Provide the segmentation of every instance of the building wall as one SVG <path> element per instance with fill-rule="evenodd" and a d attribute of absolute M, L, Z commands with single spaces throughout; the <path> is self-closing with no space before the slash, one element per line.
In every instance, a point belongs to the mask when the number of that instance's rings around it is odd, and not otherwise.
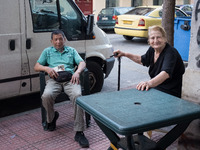
<path fill-rule="evenodd" d="M 130 7 L 131 5 L 131 0 L 119 0 L 119 6 L 122 7 Z"/>
<path fill-rule="evenodd" d="M 101 10 L 101 9 L 106 7 L 106 0 L 99 0 L 101 1 L 97 0 L 93 0 L 93 9 L 94 19 L 96 23 L 98 14 Z"/>
<path fill-rule="evenodd" d="M 95 20 L 96 23 L 98 14 L 101 10 L 102 9 L 106 7 L 106 0 L 100 0 L 102 1 L 97 0 L 93 0 L 93 12 Z M 131 0 L 118 0 L 117 2 L 119 3 L 119 7 L 131 7 Z"/>
<path fill-rule="evenodd" d="M 97 17 L 98 13 L 102 10 L 101 9 L 106 7 L 106 0 L 93 0 L 93 12 L 95 19 L 95 21 L 97 21 Z M 130 7 L 132 2 L 132 0 L 118 0 L 117 3 L 119 3 L 119 7 Z M 144 2 L 142 3 L 144 6 L 153 5 L 153 0 L 141 0 Z M 177 5 L 184 4 L 184 2 L 187 0 L 176 0 L 176 3 Z M 194 3 L 194 0 L 188 0 L 189 3 L 192 4 Z"/>
<path fill-rule="evenodd" d="M 143 0 L 143 6 L 149 6 L 153 5 L 153 0 Z"/>
<path fill-rule="evenodd" d="M 194 0 L 176 0 L 176 4 L 178 5 L 185 4 L 194 4 Z"/>
<path fill-rule="evenodd" d="M 189 1 L 188 2 L 188 4 L 193 4 L 194 2 L 194 0 L 176 0 L 176 5 L 178 5 L 187 4 L 185 2 Z M 153 0 L 143 0 L 143 4 L 144 6 L 147 5 L 145 6 L 152 5 L 153 5 Z"/>

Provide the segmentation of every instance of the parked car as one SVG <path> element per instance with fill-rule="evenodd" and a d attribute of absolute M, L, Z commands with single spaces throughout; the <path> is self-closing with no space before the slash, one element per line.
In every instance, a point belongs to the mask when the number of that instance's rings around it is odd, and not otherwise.
<path fill-rule="evenodd" d="M 186 4 L 184 5 L 176 5 L 176 7 L 180 9 L 186 13 L 188 14 L 186 15 L 192 16 L 193 5 Z"/>
<path fill-rule="evenodd" d="M 108 7 L 110 8 L 105 8 L 101 10 L 97 17 L 97 23 L 98 27 L 104 30 L 113 30 L 115 25 L 115 23 L 117 16 L 125 13 L 134 8 L 135 7 Z"/>
<path fill-rule="evenodd" d="M 142 37 L 147 38 L 148 36 L 148 27 L 154 25 L 161 25 L 162 13 L 162 6 L 140 6 L 131 10 L 123 15 L 119 15 L 117 18 L 116 23 L 114 30 L 116 34 L 118 34 L 123 35 L 126 40 L 132 40 L 133 37 Z M 183 17 L 187 16 L 187 14 L 181 10 L 177 8 L 175 8 L 175 17 Z"/>

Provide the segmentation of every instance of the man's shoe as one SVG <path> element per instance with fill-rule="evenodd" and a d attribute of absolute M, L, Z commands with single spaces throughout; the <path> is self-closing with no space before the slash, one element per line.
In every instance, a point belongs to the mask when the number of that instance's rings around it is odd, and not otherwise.
<path fill-rule="evenodd" d="M 56 122 L 59 116 L 59 114 L 56 110 L 55 113 L 53 121 L 50 123 L 48 123 L 48 131 L 54 131 L 56 128 Z"/>
<path fill-rule="evenodd" d="M 48 131 L 48 123 L 47 122 L 43 122 L 42 124 L 44 131 Z"/>
<path fill-rule="evenodd" d="M 77 141 L 82 148 L 88 148 L 89 147 L 89 143 L 83 132 L 76 132 L 75 138 L 74 136 L 75 141 Z"/>

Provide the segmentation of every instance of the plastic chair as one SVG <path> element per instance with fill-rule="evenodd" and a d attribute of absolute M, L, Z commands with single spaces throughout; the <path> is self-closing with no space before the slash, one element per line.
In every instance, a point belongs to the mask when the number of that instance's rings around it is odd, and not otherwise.
<path fill-rule="evenodd" d="M 87 68 L 85 68 L 82 72 L 80 76 L 80 81 L 82 93 L 82 95 L 88 95 L 90 94 L 89 83 L 89 72 Z M 45 88 L 46 82 L 45 75 L 48 75 L 44 72 L 40 72 L 39 74 L 40 80 L 40 95 L 42 96 L 43 93 Z M 42 125 L 45 131 L 46 130 L 47 130 L 46 113 L 46 111 L 42 104 L 42 98 L 41 101 L 41 111 L 42 121 Z M 61 92 L 62 93 L 58 95 L 55 101 L 57 101 L 70 100 L 67 94 L 66 94 L 63 92 L 65 91 Z M 86 111 L 85 113 L 86 127 L 88 128 L 90 125 L 90 121 L 91 117 Z"/>

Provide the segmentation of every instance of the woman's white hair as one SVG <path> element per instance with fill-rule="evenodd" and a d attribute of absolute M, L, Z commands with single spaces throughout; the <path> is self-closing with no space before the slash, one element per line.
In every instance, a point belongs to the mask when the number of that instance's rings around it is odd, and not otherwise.
<path fill-rule="evenodd" d="M 163 37 L 167 39 L 166 33 L 163 27 L 158 25 L 153 25 L 155 26 L 150 26 L 148 29 L 148 36 L 150 36 L 150 32 L 154 30 L 155 31 L 159 31 L 162 35 Z"/>

